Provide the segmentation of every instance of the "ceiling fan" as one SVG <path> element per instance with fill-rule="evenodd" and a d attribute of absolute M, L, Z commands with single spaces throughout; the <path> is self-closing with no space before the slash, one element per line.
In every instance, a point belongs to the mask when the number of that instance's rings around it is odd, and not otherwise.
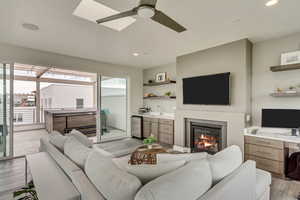
<path fill-rule="evenodd" d="M 140 0 L 140 1 L 139 5 L 131 10 L 127 11 L 101 19 L 95 21 L 99 24 L 106 22 L 115 20 L 126 17 L 137 15 L 144 18 L 150 18 L 155 21 L 179 33 L 187 30 L 186 29 L 186 28 L 182 26 L 162 12 L 156 9 L 156 6 L 157 0 Z"/>

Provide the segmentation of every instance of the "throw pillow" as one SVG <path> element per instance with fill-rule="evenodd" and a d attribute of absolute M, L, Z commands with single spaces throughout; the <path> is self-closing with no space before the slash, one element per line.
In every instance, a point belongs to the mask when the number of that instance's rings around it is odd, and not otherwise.
<path fill-rule="evenodd" d="M 68 138 L 64 145 L 64 152 L 67 157 L 68 157 L 76 164 L 81 168 L 83 169 L 85 165 L 86 160 L 88 156 L 92 150 L 81 143 L 75 138 L 73 137 L 68 137 Z"/>
<path fill-rule="evenodd" d="M 235 170 L 241 165 L 243 160 L 242 155 L 242 153 L 239 147 L 235 145 L 233 145 L 223 150 L 208 158 L 211 168 L 213 179 L 213 184 L 215 184 L 222 180 L 223 178 L 231 173 Z"/>
<path fill-rule="evenodd" d="M 68 137 L 64 136 L 58 132 L 56 131 L 54 131 L 50 133 L 49 138 L 50 143 L 54 145 L 56 148 L 62 152 L 64 152 L 64 145 L 67 139 L 67 138 Z"/>
<path fill-rule="evenodd" d="M 190 162 L 184 166 L 174 171 L 164 175 L 150 182 L 140 189 L 135 198 L 135 200 L 166 200 L 170 199 L 175 200 L 193 200 L 197 199 L 200 197 L 207 191 L 209 190 L 212 184 L 212 177 L 209 164 L 205 158 L 201 160 L 194 160 Z"/>
<path fill-rule="evenodd" d="M 75 137 L 77 140 L 87 147 L 91 148 L 93 146 L 93 142 L 92 141 L 88 139 L 88 137 L 79 131 L 74 129 L 67 135 Z"/>
<path fill-rule="evenodd" d="M 133 200 L 137 192 L 141 186 L 140 180 L 136 177 L 120 169 L 113 163 L 112 159 L 108 157 L 103 155 L 99 151 L 94 150 L 88 157 L 85 166 L 85 171 L 90 180 L 106 199 L 117 200 Z"/>

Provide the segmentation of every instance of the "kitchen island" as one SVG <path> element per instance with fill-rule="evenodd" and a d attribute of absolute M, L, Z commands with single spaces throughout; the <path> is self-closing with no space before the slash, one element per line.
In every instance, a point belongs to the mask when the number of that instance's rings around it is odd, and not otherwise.
<path fill-rule="evenodd" d="M 96 109 L 77 109 L 71 110 L 67 109 L 69 110 L 49 110 L 45 111 L 45 122 L 46 130 L 50 133 L 55 130 L 63 134 L 65 134 L 69 133 L 72 129 L 76 129 L 88 136 L 95 136 L 96 134 Z"/>

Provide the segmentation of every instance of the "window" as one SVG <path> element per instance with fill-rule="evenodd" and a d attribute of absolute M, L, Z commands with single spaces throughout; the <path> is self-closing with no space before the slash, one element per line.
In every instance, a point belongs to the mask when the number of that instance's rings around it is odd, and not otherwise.
<path fill-rule="evenodd" d="M 76 108 L 79 109 L 84 107 L 84 99 L 80 98 L 77 98 L 76 101 Z"/>

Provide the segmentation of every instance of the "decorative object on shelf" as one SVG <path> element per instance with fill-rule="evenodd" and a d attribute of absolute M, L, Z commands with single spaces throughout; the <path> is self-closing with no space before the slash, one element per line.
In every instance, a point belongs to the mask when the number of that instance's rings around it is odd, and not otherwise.
<path fill-rule="evenodd" d="M 300 51 L 293 51 L 295 52 L 290 52 L 281 54 L 281 65 L 295 64 L 300 63 Z"/>
<path fill-rule="evenodd" d="M 156 82 L 165 82 L 167 79 L 167 73 L 165 72 L 159 72 L 161 73 L 157 73 L 156 76 Z"/>
<path fill-rule="evenodd" d="M 153 80 L 148 80 L 149 85 L 150 84 L 154 82 Z"/>
<path fill-rule="evenodd" d="M 145 93 L 144 96 L 144 98 L 152 97 L 156 97 L 158 96 L 153 93 Z"/>
<path fill-rule="evenodd" d="M 146 145 L 147 145 L 148 149 L 152 149 L 152 145 L 157 142 L 157 139 L 152 135 L 148 137 L 149 138 L 144 139 L 143 143 Z"/>
<path fill-rule="evenodd" d="M 169 91 L 165 93 L 165 97 L 166 96 L 170 97 L 172 93 L 170 92 L 172 91 Z"/>

